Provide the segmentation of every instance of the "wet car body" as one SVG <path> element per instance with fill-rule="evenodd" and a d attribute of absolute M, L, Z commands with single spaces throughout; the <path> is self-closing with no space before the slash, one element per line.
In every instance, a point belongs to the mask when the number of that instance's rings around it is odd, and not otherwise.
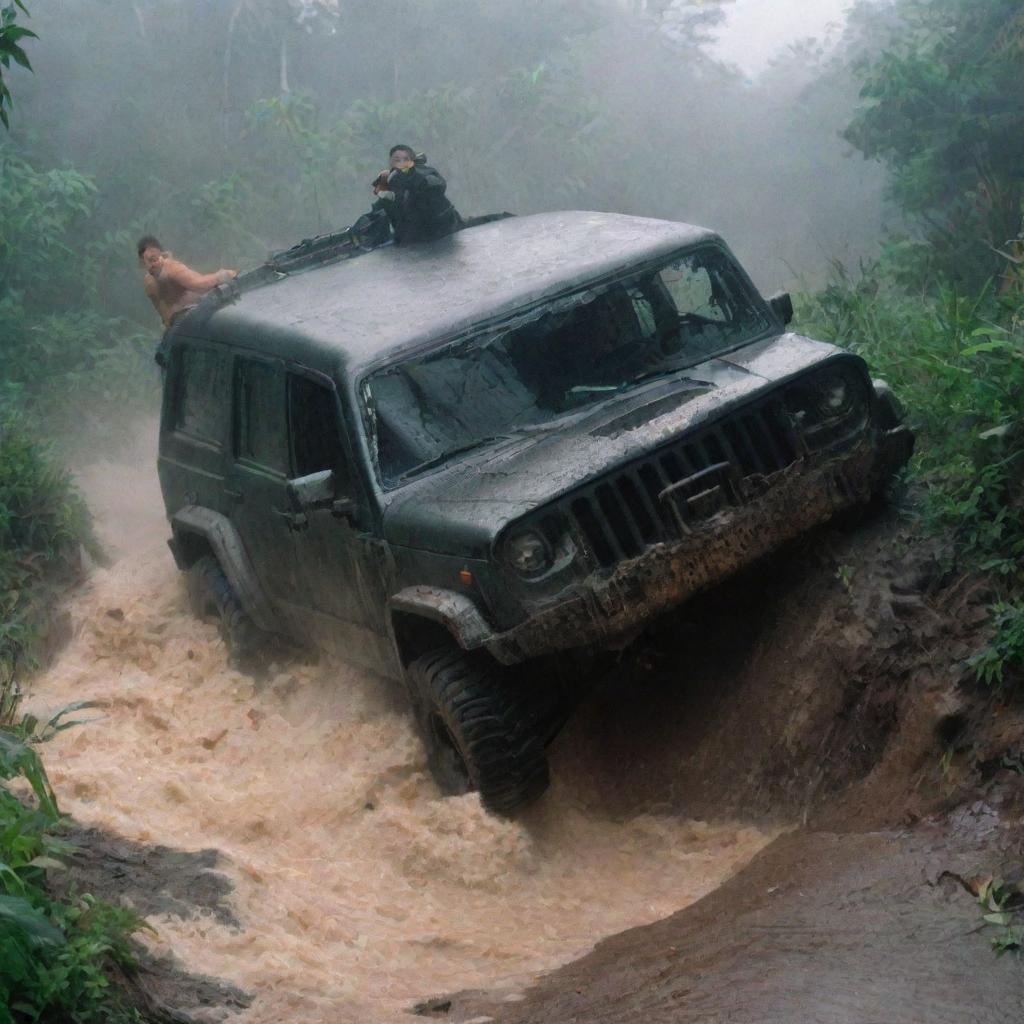
<path fill-rule="evenodd" d="M 658 615 L 840 511 L 866 502 L 908 458 L 913 442 L 886 387 L 872 380 L 860 357 L 786 331 L 782 305 L 762 300 L 716 234 L 691 226 L 619 215 L 572 212 L 499 220 L 428 245 L 380 250 L 200 305 L 173 333 L 162 423 L 159 468 L 177 562 L 183 570 L 211 551 L 256 626 L 329 649 L 397 678 L 446 645 L 509 666 L 558 652 L 621 644 Z M 643 343 L 641 372 L 601 378 L 590 364 L 615 357 L 621 316 Z M 609 336 L 594 358 L 566 371 L 584 321 Z M 705 288 L 703 313 L 683 312 L 670 288 Z M 444 709 L 443 740 L 469 761 L 453 709 Z M 666 339 L 666 302 L 674 301 L 680 338 Z M 200 438 L 187 422 L 190 400 L 207 435 Z M 501 811 L 523 802 L 521 793 L 491 801 Z M 330 418 L 329 440 L 307 441 Z M 687 344 L 711 348 L 706 358 L 688 354 Z M 550 386 L 559 373 L 582 384 Z M 411 685 L 414 704 L 432 701 Z M 718 314 L 732 304 L 741 320 Z M 510 419 L 509 402 L 528 414 Z M 213 414 L 202 416 L 203 388 Z"/>

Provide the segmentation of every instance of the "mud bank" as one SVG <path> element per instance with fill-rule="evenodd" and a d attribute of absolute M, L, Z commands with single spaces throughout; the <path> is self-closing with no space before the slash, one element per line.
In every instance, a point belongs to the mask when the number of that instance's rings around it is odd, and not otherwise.
<path fill-rule="evenodd" d="M 1024 855 L 1024 778 L 1015 768 L 1024 739 L 1021 699 L 975 684 L 964 661 L 984 641 L 989 595 L 983 582 L 957 574 L 944 545 L 916 537 L 894 516 L 849 532 L 826 529 L 684 610 L 622 664 L 558 742 L 554 767 L 611 807 L 663 799 L 666 811 L 799 822 L 714 893 L 665 920 L 603 941 L 590 955 L 547 976 L 517 999 L 477 992 L 445 997 L 445 1020 L 529 1024 L 583 1021 L 784 1024 L 925 1024 L 1008 1024 L 1024 1017 L 1024 972 L 1017 957 L 996 958 L 977 901 L 955 877 L 1019 875 Z"/>
<path fill-rule="evenodd" d="M 946 822 L 899 833 L 838 834 L 827 832 L 800 832 L 781 836 L 740 873 L 696 905 L 658 923 L 607 939 L 585 958 L 552 974 L 515 1003 L 469 993 L 453 997 L 445 1018 L 454 1022 L 490 1019 L 496 1024 L 558 1024 L 583 1021 L 761 1024 L 966 1024 L 1015 1024 L 1024 1018 L 1024 972 L 1017 957 L 996 958 L 981 928 L 980 908 L 953 875 L 968 876 L 982 865 L 995 867 L 1009 855 L 993 831 L 971 827 L 963 832 Z"/>

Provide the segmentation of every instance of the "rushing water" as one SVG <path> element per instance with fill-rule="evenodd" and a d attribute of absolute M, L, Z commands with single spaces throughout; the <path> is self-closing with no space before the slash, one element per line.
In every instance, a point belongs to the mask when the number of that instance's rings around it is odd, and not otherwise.
<path fill-rule="evenodd" d="M 413 1000 L 464 988 L 507 988 L 510 993 L 534 976 L 586 951 L 603 936 L 665 916 L 706 894 L 750 859 L 771 837 L 753 827 L 715 825 L 645 814 L 614 822 L 594 815 L 557 776 L 550 793 L 516 823 L 489 817 L 474 796 L 441 800 L 427 773 L 421 748 L 394 685 L 339 664 L 289 666 L 260 687 L 228 667 L 216 628 L 189 617 L 181 581 L 165 545 L 167 534 L 150 455 L 138 467 L 98 464 L 83 480 L 115 564 L 99 570 L 71 605 L 75 636 L 55 666 L 32 685 L 31 706 L 41 711 L 88 698 L 105 703 L 100 719 L 62 734 L 46 747 L 46 759 L 64 811 L 129 839 L 188 849 L 215 847 L 224 854 L 240 929 L 201 919 L 155 918 L 157 948 L 171 948 L 191 971 L 222 977 L 256 996 L 245 1022 L 400 1020 Z"/>

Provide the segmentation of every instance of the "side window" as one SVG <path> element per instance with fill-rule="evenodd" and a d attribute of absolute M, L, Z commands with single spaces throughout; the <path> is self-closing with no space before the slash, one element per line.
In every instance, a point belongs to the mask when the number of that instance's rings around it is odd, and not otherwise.
<path fill-rule="evenodd" d="M 178 432 L 209 443 L 221 444 L 224 436 L 229 394 L 229 359 L 217 350 L 185 344 L 178 349 L 178 375 L 175 395 L 174 428 Z"/>
<path fill-rule="evenodd" d="M 293 478 L 303 477 L 325 470 L 334 470 L 338 481 L 338 492 L 344 494 L 350 491 L 350 476 L 346 464 L 334 389 L 303 376 L 288 374 L 288 403 L 292 456 Z"/>
<path fill-rule="evenodd" d="M 235 457 L 283 475 L 288 473 L 287 427 L 285 413 L 283 375 L 280 367 L 270 363 L 239 358 L 236 362 L 235 387 Z"/>

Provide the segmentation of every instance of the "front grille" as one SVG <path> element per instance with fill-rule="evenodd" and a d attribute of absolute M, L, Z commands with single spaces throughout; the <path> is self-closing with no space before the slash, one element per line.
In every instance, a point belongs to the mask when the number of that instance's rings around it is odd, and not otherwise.
<path fill-rule="evenodd" d="M 688 529 L 687 519 L 695 516 L 692 499 L 709 492 L 735 502 L 740 496 L 736 487 L 739 481 L 775 473 L 799 459 L 800 445 L 788 414 L 779 402 L 744 410 L 728 418 L 716 422 L 576 492 L 562 503 L 561 510 L 568 518 L 574 533 L 602 567 L 637 556 L 653 545 L 675 539 Z"/>

